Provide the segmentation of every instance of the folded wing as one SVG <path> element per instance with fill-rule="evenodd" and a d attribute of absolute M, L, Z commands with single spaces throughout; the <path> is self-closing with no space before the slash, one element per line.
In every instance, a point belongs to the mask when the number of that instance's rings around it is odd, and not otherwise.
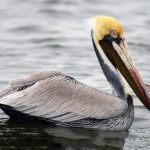
<path fill-rule="evenodd" d="M 77 81 L 71 77 L 65 75 L 57 72 L 39 72 L 41 73 L 36 73 L 29 76 L 25 78 L 11 82 L 8 88 L 0 92 L 0 104 L 2 105 L 10 106 L 19 112 L 29 115 L 46 119 L 47 120 L 52 120 L 62 122 L 68 122 L 88 118 L 102 119 L 106 119 L 118 116 L 122 114 L 126 110 L 127 106 L 126 102 L 118 98 L 113 96 L 97 90 L 81 83 Z"/>

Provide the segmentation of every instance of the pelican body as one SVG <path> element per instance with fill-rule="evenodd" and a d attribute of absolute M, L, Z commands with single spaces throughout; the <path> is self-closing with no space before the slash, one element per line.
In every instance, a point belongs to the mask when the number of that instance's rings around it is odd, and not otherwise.
<path fill-rule="evenodd" d="M 91 36 L 95 52 L 106 79 L 112 86 L 116 94 L 114 95 L 108 94 L 77 81 L 77 80 L 62 73 L 53 71 L 45 71 L 34 73 L 22 79 L 15 80 L 10 82 L 9 86 L 0 91 L 0 107 L 11 119 L 24 122 L 26 121 L 37 122 L 45 122 L 51 125 L 56 125 L 70 127 L 97 128 L 103 130 L 126 130 L 130 128 L 134 119 L 134 111 L 133 100 L 128 88 L 127 83 L 128 83 L 142 103 L 150 110 L 150 98 L 148 90 L 137 71 L 129 52 L 127 45 L 125 41 L 123 28 L 117 20 L 111 17 L 105 16 L 93 17 L 90 21 L 91 27 Z"/>

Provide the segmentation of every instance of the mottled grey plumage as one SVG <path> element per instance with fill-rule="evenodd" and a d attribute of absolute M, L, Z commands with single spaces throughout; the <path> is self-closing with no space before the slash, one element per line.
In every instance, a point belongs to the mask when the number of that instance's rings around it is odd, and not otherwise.
<path fill-rule="evenodd" d="M 118 129 L 115 124 L 119 122 L 119 126 L 123 126 L 119 129 L 126 129 L 130 127 L 127 124 L 127 120 L 134 115 L 129 113 L 128 113 L 133 104 L 128 105 L 126 101 L 124 101 L 119 98 L 97 90 L 81 83 L 72 78 L 58 72 L 48 71 L 50 72 L 43 72 L 35 73 L 23 79 L 18 80 L 10 82 L 9 87 L 5 89 L 0 92 L 0 107 L 5 111 L 2 106 L 4 105 L 10 106 L 15 110 L 24 114 L 41 118 L 45 120 L 54 122 L 59 125 L 74 126 L 78 127 L 99 128 L 105 130 L 116 130 Z M 108 123 L 110 127 L 106 126 Z"/>
<path fill-rule="evenodd" d="M 71 122 L 71 124 L 69 123 L 65 123 L 61 124 L 61 126 L 76 127 L 93 128 L 104 130 L 112 131 L 116 130 L 117 131 L 121 130 L 125 130 L 129 129 L 133 122 L 134 118 L 134 108 L 133 104 L 132 97 L 129 96 L 127 102 L 128 100 L 128 107 L 126 111 L 121 115 L 113 118 L 105 119 L 99 119 L 101 120 L 96 119 L 92 119 L 90 118 L 84 119 L 77 121 Z M 60 125 L 59 122 L 58 125 Z"/>

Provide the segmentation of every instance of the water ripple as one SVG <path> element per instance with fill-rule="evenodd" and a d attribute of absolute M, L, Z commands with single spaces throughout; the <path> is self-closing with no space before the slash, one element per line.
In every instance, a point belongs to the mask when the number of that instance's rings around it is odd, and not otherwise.
<path fill-rule="evenodd" d="M 24 1 L 16 0 L 0 0 L 0 76 L 0 87 L 5 87 L 9 80 L 17 78 L 36 71 L 47 70 L 59 70 L 89 85 L 104 91 L 111 93 L 111 89 L 103 74 L 95 56 L 90 36 L 90 31 L 88 34 L 84 29 L 84 19 L 89 18 L 94 15 L 110 15 L 115 17 L 121 21 L 125 29 L 126 38 L 140 73 L 146 84 L 150 84 L 150 63 L 149 59 L 150 53 L 150 47 L 149 38 L 150 32 L 149 28 L 150 18 L 149 0 L 142 1 L 138 0 L 129 1 L 109 0 L 102 1 L 92 0 L 78 0 L 74 1 L 66 0 L 28 0 Z M 150 129 L 149 131 L 150 122 L 149 113 L 134 95 L 134 101 L 136 105 L 135 112 L 135 121 L 129 132 L 117 133 L 104 133 L 97 130 L 93 131 L 77 129 L 50 128 L 34 125 L 18 124 L 8 121 L 8 117 L 1 112 L 0 113 L 2 119 L 0 121 L 0 149 L 17 149 L 17 147 L 27 149 L 37 149 L 37 147 L 41 149 L 79 149 L 94 149 L 126 149 L 149 149 Z"/>

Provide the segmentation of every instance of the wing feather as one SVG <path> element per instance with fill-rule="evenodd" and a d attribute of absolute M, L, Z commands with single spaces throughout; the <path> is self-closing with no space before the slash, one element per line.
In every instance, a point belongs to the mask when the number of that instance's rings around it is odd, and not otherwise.
<path fill-rule="evenodd" d="M 10 85 L 16 88 L 30 84 L 34 84 L 27 88 L 5 96 L 1 98 L 0 103 L 11 106 L 18 111 L 27 114 L 44 118 L 49 120 L 53 120 L 63 122 L 68 122 L 85 118 L 89 118 L 104 119 L 115 117 L 121 114 L 126 110 L 127 106 L 126 102 L 118 98 L 113 96 L 97 90 L 81 83 L 72 78 L 59 73 L 56 76 L 56 72 L 50 73 L 32 75 L 28 77 L 22 81 L 15 82 L 11 82 Z"/>
<path fill-rule="evenodd" d="M 25 77 L 21 79 L 17 79 L 9 82 L 9 86 L 0 91 L 0 98 L 7 95 L 14 93 L 18 91 L 23 90 L 31 86 L 37 82 L 38 82 L 45 79 L 54 77 L 55 76 L 61 75 L 61 73 L 60 72 L 50 71 L 44 71 L 40 72 L 36 72 L 31 74 L 32 75 L 25 76 Z"/>

